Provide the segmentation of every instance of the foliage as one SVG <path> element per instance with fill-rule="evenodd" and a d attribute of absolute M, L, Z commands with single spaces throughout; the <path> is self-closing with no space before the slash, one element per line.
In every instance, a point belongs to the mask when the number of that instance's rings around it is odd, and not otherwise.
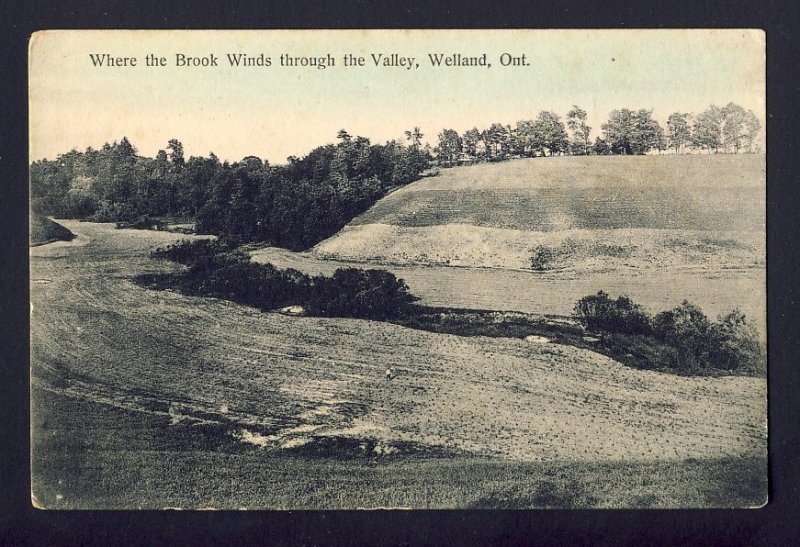
<path fill-rule="evenodd" d="M 691 135 L 689 119 L 690 115 L 687 113 L 681 113 L 675 112 L 669 116 L 667 123 L 668 131 L 668 143 L 670 147 L 674 148 L 676 154 L 680 152 L 690 141 Z"/>
<path fill-rule="evenodd" d="M 438 136 L 438 146 L 436 150 L 440 165 L 448 166 L 453 165 L 457 162 L 461 153 L 462 145 L 462 140 L 457 131 L 450 129 L 444 129 Z"/>
<path fill-rule="evenodd" d="M 249 256 L 225 242 L 209 240 L 194 240 L 157 249 L 151 254 L 155 258 L 164 258 L 190 266 L 187 270 L 173 275 L 166 280 L 141 277 L 140 281 L 160 288 L 173 287 L 190 294 L 218 297 L 267 310 L 292 305 L 302 305 L 308 315 L 385 319 L 402 314 L 408 304 L 416 300 L 404 282 L 385 270 L 337 269 L 331 277 L 319 276 L 311 277 L 293 269 L 280 270 L 272 265 L 251 262 Z"/>
<path fill-rule="evenodd" d="M 72 151 L 51 161 L 41 160 L 31 164 L 31 204 L 36 213 L 68 218 L 84 218 L 101 222 L 136 222 L 139 218 L 169 215 L 195 218 L 199 232 L 217 235 L 230 242 L 264 241 L 295 250 L 308 248 L 334 233 L 392 189 L 416 180 L 430 164 L 430 153 L 420 146 L 421 132 L 416 128 L 409 133 L 410 146 L 389 142 L 384 145 L 371 145 L 368 139 L 350 136 L 342 129 L 339 144 L 319 147 L 303 158 L 290 158 L 289 165 L 273 166 L 252 155 L 232 164 L 220 162 L 216 156 L 185 158 L 182 144 L 175 138 L 153 158 L 141 157 L 128 139 L 104 145 L 101 150 Z"/>
<path fill-rule="evenodd" d="M 197 239 L 195 240 L 184 240 L 176 244 L 170 245 L 164 248 L 160 247 L 155 250 L 151 253 L 154 258 L 165 259 L 186 265 L 190 265 L 218 254 L 234 250 L 229 246 L 217 240 L 211 239 Z"/>
<path fill-rule="evenodd" d="M 608 294 L 600 290 L 596 295 L 592 295 L 581 298 L 574 307 L 574 316 L 591 330 L 601 330 L 615 333 L 638 334 L 648 334 L 652 331 L 651 320 L 649 316 L 641 307 L 626 296 L 622 295 L 615 300 L 611 299 Z"/>
<path fill-rule="evenodd" d="M 543 271 L 549 268 L 556 255 L 554 250 L 551 247 L 540 245 L 533 249 L 533 253 L 530 260 L 531 268 L 538 271 Z"/>
<path fill-rule="evenodd" d="M 590 151 L 590 139 L 591 127 L 586 124 L 587 112 L 576 105 L 567 113 L 567 125 L 572 135 L 571 147 L 573 154 L 580 155 L 588 155 Z"/>
<path fill-rule="evenodd" d="M 712 361 L 718 368 L 735 371 L 744 371 L 761 375 L 766 374 L 766 358 L 765 349 L 760 341 L 755 327 L 747 321 L 745 315 L 738 310 L 734 310 L 718 318 L 718 322 L 712 330 L 709 351 Z"/>
<path fill-rule="evenodd" d="M 634 111 L 624 109 L 611 111 L 608 122 L 602 125 L 604 136 L 614 153 L 628 155 L 634 154 L 639 155 L 644 154 L 654 148 L 659 149 L 664 148 L 664 133 L 659 123 L 652 118 L 652 112 L 645 109 Z"/>
<path fill-rule="evenodd" d="M 416 298 L 411 295 L 406 284 L 389 272 L 381 270 L 365 270 L 353 268 L 342 268 L 336 270 L 331 277 L 317 276 L 311 280 L 310 294 L 306 301 L 306 309 L 309 315 L 335 317 L 356 317 L 376 319 L 384 319 L 398 315 Z"/>
<path fill-rule="evenodd" d="M 755 375 L 764 375 L 766 371 L 765 349 L 755 328 L 740 311 L 735 310 L 720 317 L 717 322 L 713 322 L 695 305 L 687 301 L 672 309 L 660 312 L 652 319 L 640 307 L 624 296 L 614 300 L 601 290 L 597 294 L 582 298 L 575 305 L 574 317 L 590 330 L 602 334 L 601 345 L 616 358 L 642 368 L 669 370 L 684 374 L 718 374 L 731 373 Z"/>
<path fill-rule="evenodd" d="M 35 214 L 31 216 L 29 234 L 29 244 L 31 247 L 45 244 L 57 241 L 71 241 L 75 236 L 70 230 L 46 217 Z"/>

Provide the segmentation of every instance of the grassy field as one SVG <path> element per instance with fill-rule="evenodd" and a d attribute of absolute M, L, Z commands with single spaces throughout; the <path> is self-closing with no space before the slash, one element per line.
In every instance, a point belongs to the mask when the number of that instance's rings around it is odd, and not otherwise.
<path fill-rule="evenodd" d="M 263 248 L 251 252 L 254 260 L 268 262 L 282 268 L 294 268 L 310 274 L 332 274 L 338 267 L 380 267 L 388 270 L 404 280 L 424 305 L 473 309 L 502 310 L 565 316 L 571 314 L 574 304 L 580 297 L 604 290 L 612 295 L 627 294 L 652 313 L 676 306 L 685 299 L 695 302 L 712 318 L 738 307 L 757 323 L 765 336 L 766 274 L 764 268 L 732 269 L 723 268 L 712 270 L 700 267 L 690 268 L 605 268 L 593 270 L 573 269 L 541 272 L 500 268 L 454 267 L 450 266 L 358 260 L 325 259 L 315 253 L 296 253 L 276 248 Z"/>
<path fill-rule="evenodd" d="M 666 155 L 631 157 L 565 157 L 525 159 L 447 169 L 390 194 L 332 238 L 318 244 L 312 252 L 289 256 L 276 248 L 256 251 L 255 258 L 280 264 L 296 263 L 299 270 L 334 267 L 334 262 L 381 265 L 397 273 L 428 305 L 505 310 L 568 315 L 578 297 L 604 290 L 612 294 L 628 294 L 651 312 L 672 307 L 689 298 L 713 317 L 737 307 L 758 323 L 762 336 L 766 336 L 765 156 L 761 155 Z M 548 256 L 539 269 L 532 269 L 532 256 Z"/>
<path fill-rule="evenodd" d="M 346 458 L 287 450 L 276 452 L 232 442 L 214 426 L 169 425 L 169 419 L 57 394 L 33 391 L 41 412 L 35 420 L 33 471 L 38 480 L 34 489 L 37 505 L 55 509 L 75 509 L 116 507 L 154 509 L 170 507 L 197 508 L 349 509 L 386 507 L 437 508 L 589 508 L 750 507 L 763 505 L 766 491 L 766 460 L 763 455 L 678 461 L 586 462 L 524 462 L 455 454 L 407 454 L 383 456 L 355 452 Z"/>
<path fill-rule="evenodd" d="M 525 159 L 440 170 L 440 176 L 426 178 L 389 195 L 350 224 L 386 224 L 411 227 L 459 224 L 537 231 L 572 229 L 609 229 L 632 228 L 685 230 L 729 230 L 736 231 L 763 230 L 765 211 L 765 159 L 763 155 L 729 155 L 701 156 L 666 155 L 662 156 L 566 157 Z"/>
<path fill-rule="evenodd" d="M 558 258 L 549 269 L 658 268 L 704 267 L 708 269 L 762 267 L 765 254 L 765 168 L 763 155 L 671 156 L 630 157 L 573 157 L 539 158 L 444 169 L 439 176 L 424 179 L 385 197 L 335 236 L 314 248 L 320 255 L 347 259 L 521 269 L 529 268 L 533 248 L 547 246 Z"/>
<path fill-rule="evenodd" d="M 762 378 L 688 378 L 631 369 L 587 349 L 501 338 L 452 336 L 362 320 L 289 317 L 212 299 L 144 289 L 130 281 L 135 274 L 168 270 L 179 266 L 149 258 L 149 251 L 185 236 L 161 232 L 114 229 L 111 225 L 64 222 L 77 239 L 31 249 L 31 339 L 34 496 L 44 507 L 332 507 L 675 506 L 758 505 L 765 498 L 766 384 Z M 387 382 L 382 371 L 393 365 L 397 377 Z"/>

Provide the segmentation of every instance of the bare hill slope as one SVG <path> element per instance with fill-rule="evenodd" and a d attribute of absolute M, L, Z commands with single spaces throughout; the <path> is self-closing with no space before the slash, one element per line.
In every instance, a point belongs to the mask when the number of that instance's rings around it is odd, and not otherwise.
<path fill-rule="evenodd" d="M 427 178 L 386 196 L 337 235 L 319 244 L 314 252 L 328 257 L 396 263 L 417 263 L 506 268 L 529 268 L 531 256 L 541 247 L 552 258 L 544 269 L 630 267 L 703 266 L 711 269 L 761 267 L 764 255 L 765 212 L 764 157 L 760 155 L 695 156 L 591 157 L 536 158 L 442 170 L 438 176 Z"/>

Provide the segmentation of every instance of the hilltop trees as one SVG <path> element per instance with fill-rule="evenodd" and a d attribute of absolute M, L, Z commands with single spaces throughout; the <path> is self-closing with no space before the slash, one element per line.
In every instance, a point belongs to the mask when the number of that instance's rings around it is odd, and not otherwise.
<path fill-rule="evenodd" d="M 746 110 L 734 103 L 729 103 L 722 108 L 712 105 L 696 117 L 693 127 L 691 141 L 693 146 L 699 150 L 705 150 L 709 153 L 738 153 L 743 150 L 749 152 L 753 151 L 756 139 L 761 126 L 759 120 L 751 110 Z"/>
<path fill-rule="evenodd" d="M 533 137 L 534 144 L 540 151 L 543 156 L 547 155 L 552 156 L 566 151 L 568 144 L 567 134 L 565 128 L 558 115 L 552 112 L 543 111 L 538 114 L 532 125 Z"/>
<path fill-rule="evenodd" d="M 608 122 L 602 125 L 605 139 L 608 143 L 613 153 L 625 155 L 635 154 L 639 155 L 644 154 L 653 149 L 662 149 L 664 145 L 664 132 L 659 123 L 652 118 L 652 111 L 641 109 L 635 112 L 628 109 L 613 110 L 610 114 Z"/>
<path fill-rule="evenodd" d="M 685 146 L 690 143 L 691 134 L 689 120 L 691 116 L 687 113 L 681 113 L 675 112 L 669 116 L 667 123 L 667 133 L 668 143 L 670 147 L 674 148 L 676 155 L 684 150 Z"/>
<path fill-rule="evenodd" d="M 590 139 L 591 127 L 586 124 L 587 112 L 576 105 L 574 105 L 567 115 L 567 125 L 572 135 L 571 149 L 573 154 L 588 155 L 590 151 Z"/>
<path fill-rule="evenodd" d="M 293 158 L 286 166 L 272 166 L 253 155 L 232 164 L 221 163 L 216 156 L 185 158 L 182 143 L 172 138 L 165 150 L 159 150 L 154 158 L 141 157 L 127 138 L 103 146 L 101 150 L 74 151 L 58 156 L 54 161 L 40 160 L 31 165 L 31 202 L 33 211 L 38 214 L 90 219 L 104 222 L 135 221 L 143 217 L 167 215 L 193 219 L 199 232 L 215 234 L 234 242 L 263 241 L 293 249 L 305 249 L 334 233 L 391 189 L 415 180 L 431 161 L 428 151 L 420 146 L 421 132 L 417 127 L 410 134 L 411 146 L 391 142 L 374 146 L 364 137 L 351 137 L 345 130 L 339 131 L 339 143 L 318 147 L 303 158 Z"/>
<path fill-rule="evenodd" d="M 722 130 L 723 116 L 722 109 L 712 104 L 709 108 L 697 116 L 693 125 L 692 138 L 692 145 L 699 150 L 706 149 L 710 154 L 712 150 L 716 153 L 722 144 Z"/>
<path fill-rule="evenodd" d="M 440 161 L 444 160 L 447 165 L 453 165 L 458 159 L 461 153 L 463 142 L 457 131 L 450 129 L 444 129 L 438 136 L 438 145 L 435 150 Z"/>
<path fill-rule="evenodd" d="M 744 122 L 745 128 L 745 134 L 744 142 L 747 147 L 747 152 L 752 153 L 754 149 L 755 140 L 760 130 L 761 125 L 758 119 L 751 109 L 745 112 Z"/>
<path fill-rule="evenodd" d="M 522 119 L 517 121 L 514 127 L 497 122 L 482 131 L 476 127 L 468 130 L 460 136 L 452 129 L 442 130 L 437 150 L 439 165 L 447 167 L 457 164 L 453 158 L 466 156 L 475 161 L 496 161 L 514 157 L 550 156 L 563 154 L 576 155 L 641 155 L 671 149 L 675 154 L 699 151 L 714 153 L 735 153 L 756 151 L 761 124 L 753 112 L 733 103 L 721 108 L 713 105 L 698 115 L 678 112 L 671 113 L 666 122 L 666 130 L 653 115 L 653 110 L 641 108 L 637 110 L 625 108 L 610 111 L 607 121 L 601 125 L 602 135 L 592 139 L 592 127 L 587 124 L 588 113 L 578 105 L 573 105 L 566 115 L 566 125 L 554 111 L 541 111 L 535 119 Z"/>
<path fill-rule="evenodd" d="M 482 139 L 485 145 L 485 152 L 487 157 L 490 161 L 498 159 L 502 159 L 508 154 L 510 142 L 510 132 L 508 128 L 500 123 L 494 123 L 482 134 Z"/>

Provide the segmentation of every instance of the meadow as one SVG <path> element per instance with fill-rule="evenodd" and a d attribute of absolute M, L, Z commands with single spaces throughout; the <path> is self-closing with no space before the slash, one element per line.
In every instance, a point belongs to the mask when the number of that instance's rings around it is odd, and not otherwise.
<path fill-rule="evenodd" d="M 689 155 L 532 158 L 446 169 L 389 194 L 335 235 L 306 253 L 291 254 L 271 247 L 253 252 L 255 259 L 292 266 L 305 271 L 335 267 L 335 262 L 385 266 L 407 282 L 425 305 L 508 310 L 568 315 L 577 297 L 603 290 L 613 295 L 627 294 L 650 311 L 673 307 L 688 298 L 714 317 L 737 307 L 758 323 L 762 335 L 766 337 L 766 214 L 765 156 L 756 154 L 730 155 Z"/>
<path fill-rule="evenodd" d="M 77 239 L 31 249 L 32 453 L 35 504 L 51 508 L 218 507 L 284 508 L 409 506 L 418 507 L 684 506 L 757 505 L 765 501 L 766 381 L 747 377 L 685 378 L 656 372 L 633 370 L 587 349 L 506 338 L 468 337 L 420 331 L 382 322 L 285 316 L 215 299 L 148 290 L 133 283 L 135 274 L 173 271 L 181 266 L 150 258 L 151 250 L 186 237 L 168 232 L 115 229 L 113 225 L 65 221 Z M 397 372 L 390 382 L 382 374 L 388 365 Z"/>

